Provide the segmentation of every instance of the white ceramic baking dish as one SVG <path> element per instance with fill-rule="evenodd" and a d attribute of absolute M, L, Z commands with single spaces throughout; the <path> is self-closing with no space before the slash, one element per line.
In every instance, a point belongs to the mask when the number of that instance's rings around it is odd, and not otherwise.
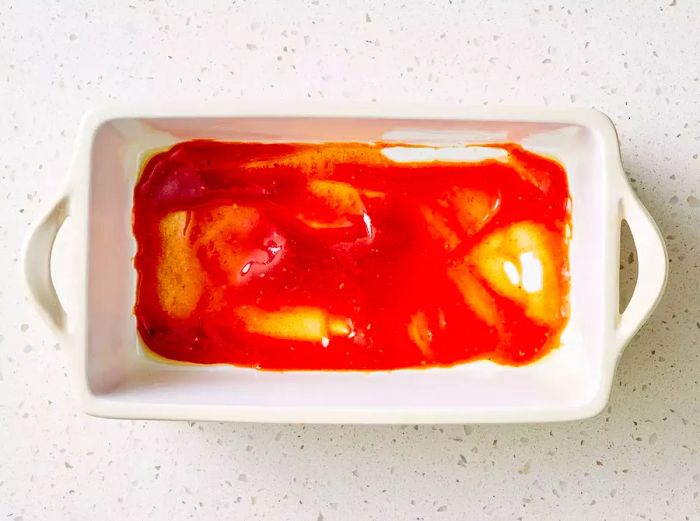
<path fill-rule="evenodd" d="M 111 107 L 88 114 L 82 122 L 70 175 L 64 192 L 33 230 L 27 242 L 24 261 L 28 287 L 43 315 L 66 345 L 82 406 L 87 413 L 102 417 L 285 422 L 417 423 L 568 421 L 597 414 L 607 403 L 617 359 L 628 342 L 651 313 L 666 286 L 667 260 L 664 243 L 654 223 L 629 186 L 621 164 L 616 131 L 607 116 L 592 110 L 510 109 L 443 107 L 318 106 L 275 110 L 267 106 L 216 107 L 210 105 L 195 108 Z M 146 355 L 138 337 L 132 309 L 135 299 L 136 276 L 132 261 L 136 246 L 131 229 L 132 192 L 142 158 L 150 150 L 194 138 L 270 142 L 377 141 L 453 145 L 512 141 L 559 159 L 567 170 L 573 202 L 573 233 L 570 249 L 571 287 L 571 316 L 560 347 L 540 361 L 523 367 L 507 367 L 484 361 L 443 368 L 370 372 L 268 372 L 225 365 L 203 366 L 164 363 Z M 54 238 L 67 215 L 76 246 L 71 284 L 76 306 L 67 314 L 58 300 L 51 276 L 50 261 Z M 625 312 L 618 313 L 620 229 L 621 221 L 628 221 L 638 253 L 638 282 Z"/>

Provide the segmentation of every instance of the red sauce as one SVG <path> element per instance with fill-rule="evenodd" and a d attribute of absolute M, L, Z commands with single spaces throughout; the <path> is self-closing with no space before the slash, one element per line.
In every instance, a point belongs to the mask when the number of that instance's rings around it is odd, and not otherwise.
<path fill-rule="evenodd" d="M 557 346 L 568 315 L 568 237 L 570 230 L 570 201 L 565 170 L 558 162 L 527 151 L 515 144 L 498 145 L 508 157 L 477 162 L 394 162 L 381 152 L 389 144 L 274 144 L 190 141 L 153 156 L 146 164 L 134 191 L 133 230 L 139 247 L 134 264 L 139 275 L 135 312 L 139 332 L 148 349 L 167 359 L 197 363 L 225 363 L 267 369 L 373 370 L 454 364 L 487 358 L 501 364 L 522 365 L 538 359 Z"/>

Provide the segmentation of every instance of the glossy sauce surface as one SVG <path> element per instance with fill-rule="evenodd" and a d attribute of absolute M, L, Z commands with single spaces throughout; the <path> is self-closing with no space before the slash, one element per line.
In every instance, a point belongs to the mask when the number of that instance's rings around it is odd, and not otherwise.
<path fill-rule="evenodd" d="M 139 277 L 135 310 L 140 337 L 150 350 L 167 359 L 197 363 L 227 363 L 266 369 L 376 370 L 454 364 L 483 358 L 514 366 L 532 362 L 557 347 L 568 315 L 568 243 L 571 205 L 565 171 L 558 162 L 527 151 L 515 144 L 498 145 L 505 157 L 477 162 L 443 161 L 397 162 L 387 157 L 395 144 L 274 144 L 189 141 L 153 156 L 146 164 L 134 192 L 133 229 L 138 245 L 135 266 Z"/>

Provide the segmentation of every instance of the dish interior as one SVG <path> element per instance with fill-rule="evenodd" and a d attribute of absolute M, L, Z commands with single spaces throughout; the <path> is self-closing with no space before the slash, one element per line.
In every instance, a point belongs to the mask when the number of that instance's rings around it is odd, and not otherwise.
<path fill-rule="evenodd" d="M 309 117 L 232 117 L 228 118 L 143 118 L 108 120 L 97 129 L 91 149 L 89 203 L 86 379 L 92 395 L 122 402 L 208 406 L 338 408 L 357 409 L 450 410 L 570 409 L 588 404 L 599 390 L 606 353 L 602 352 L 616 307 L 617 292 L 606 287 L 607 239 L 620 231 L 610 228 L 602 140 L 595 130 L 582 125 L 551 122 Z M 131 230 L 133 193 L 138 172 L 148 153 L 191 139 L 273 143 L 375 142 L 400 143 L 446 147 L 514 142 L 529 150 L 555 159 L 565 167 L 572 201 L 572 236 L 569 248 L 570 276 L 570 316 L 558 349 L 530 365 L 515 367 L 480 361 L 449 367 L 368 372 L 297 371 L 269 372 L 227 365 L 166 364 L 149 355 L 140 341 L 133 312 L 137 279 L 133 263 L 137 246 Z"/>
<path fill-rule="evenodd" d="M 133 231 L 139 247 L 134 263 L 138 276 L 135 312 L 140 338 L 149 349 L 165 359 L 195 363 L 224 363 L 270 370 L 382 370 L 447 366 L 483 359 L 507 365 L 525 365 L 546 356 L 558 344 L 568 316 L 568 246 L 570 205 L 566 174 L 560 163 L 512 144 L 481 148 L 481 153 L 497 156 L 479 161 L 457 159 L 457 153 L 474 151 L 472 147 L 428 147 L 359 143 L 293 144 L 246 143 L 196 140 L 183 142 L 148 159 L 134 191 Z M 414 156 L 406 161 L 395 156 L 399 154 Z M 446 159 L 418 158 L 439 155 Z"/>

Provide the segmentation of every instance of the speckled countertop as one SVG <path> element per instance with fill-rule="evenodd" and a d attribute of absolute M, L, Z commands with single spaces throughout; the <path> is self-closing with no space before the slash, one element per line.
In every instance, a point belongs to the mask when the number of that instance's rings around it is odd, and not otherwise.
<path fill-rule="evenodd" d="M 0 393 L 0 516 L 4 519 L 221 519 L 326 520 L 389 519 L 700 519 L 700 98 L 700 3 L 692 0 L 571 2 L 567 3 L 455 1 L 413 2 L 223 2 L 187 1 L 77 2 L 0 2 Z M 68 382 L 65 353 L 28 302 L 21 280 L 19 250 L 29 226 L 55 197 L 67 170 L 79 119 L 88 108 L 103 101 L 160 100 L 331 100 L 549 105 L 595 107 L 609 113 L 620 130 L 624 163 L 639 196 L 656 219 L 667 241 L 672 265 L 668 290 L 656 313 L 623 354 L 608 410 L 592 420 L 550 425 L 388 427 L 256 425 L 99 420 L 80 414 Z M 628 239 L 622 255 L 624 292 L 629 294 L 636 266 Z M 58 258 L 59 289 L 70 284 L 66 258 Z"/>

